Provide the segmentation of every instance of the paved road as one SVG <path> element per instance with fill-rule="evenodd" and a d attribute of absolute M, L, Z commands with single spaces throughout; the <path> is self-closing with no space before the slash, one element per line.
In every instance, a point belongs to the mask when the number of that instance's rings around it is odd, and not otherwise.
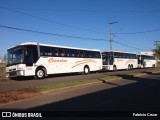
<path fill-rule="evenodd" d="M 36 80 L 31 77 L 29 77 L 22 79 L 16 80 L 12 82 L 0 83 L 0 91 L 10 90 L 13 89 L 17 89 L 29 87 L 41 86 L 44 85 L 60 83 L 72 81 L 79 80 L 89 79 L 91 78 L 102 77 L 107 75 L 124 74 L 131 73 L 137 71 L 147 71 L 148 69 L 135 69 L 137 70 L 124 71 L 108 72 L 92 73 L 87 75 L 73 74 L 67 74 L 53 75 L 48 77 L 48 78 L 41 80 Z M 155 69 L 153 68 L 149 68 L 149 71 L 151 69 Z"/>
<path fill-rule="evenodd" d="M 152 110 L 156 110 L 160 111 L 160 74 L 151 74 L 145 76 L 129 78 L 125 77 L 125 79 L 115 80 L 110 80 L 105 83 L 91 84 L 93 85 L 79 87 L 70 89 L 63 90 L 56 92 L 52 92 L 46 96 L 41 97 L 37 99 L 28 100 L 26 101 L 22 101 L 11 104 L 0 106 L 0 109 L 18 109 L 48 111 L 109 111 L 131 111 L 135 110 L 138 111 L 145 110 L 143 111 Z"/>

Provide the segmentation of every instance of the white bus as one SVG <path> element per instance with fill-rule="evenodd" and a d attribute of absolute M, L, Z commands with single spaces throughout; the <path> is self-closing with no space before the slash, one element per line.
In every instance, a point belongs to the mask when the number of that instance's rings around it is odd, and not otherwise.
<path fill-rule="evenodd" d="M 128 70 L 130 69 L 137 68 L 138 64 L 137 55 L 135 53 L 131 53 L 118 51 L 105 51 L 107 52 L 102 52 L 103 65 L 103 69 L 106 70 L 114 70 L 112 71 L 123 69 L 128 69 Z"/>
<path fill-rule="evenodd" d="M 42 44 L 31 42 L 27 42 L 29 43 L 24 43 L 13 47 L 8 49 L 7 52 L 8 58 L 6 68 L 6 75 L 7 77 L 28 76 L 35 76 L 35 78 L 40 79 L 41 79 L 50 74 L 68 73 L 77 72 L 82 72 L 86 74 L 87 74 L 91 71 L 97 71 L 102 69 L 102 61 L 101 54 L 100 50 L 95 50 L 78 48 L 61 46 Z"/>
<path fill-rule="evenodd" d="M 141 54 L 139 55 L 138 56 L 138 67 L 141 68 L 154 67 L 158 66 L 157 65 L 157 61 L 155 57 L 150 55 L 145 55 Z"/>

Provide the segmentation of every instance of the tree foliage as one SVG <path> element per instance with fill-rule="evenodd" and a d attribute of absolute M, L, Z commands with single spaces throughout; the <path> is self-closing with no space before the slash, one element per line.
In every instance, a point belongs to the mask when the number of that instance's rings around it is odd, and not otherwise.
<path fill-rule="evenodd" d="M 160 58 L 160 45 L 157 45 L 155 49 L 153 50 L 154 54 L 154 56 L 158 58 L 159 60 Z"/>

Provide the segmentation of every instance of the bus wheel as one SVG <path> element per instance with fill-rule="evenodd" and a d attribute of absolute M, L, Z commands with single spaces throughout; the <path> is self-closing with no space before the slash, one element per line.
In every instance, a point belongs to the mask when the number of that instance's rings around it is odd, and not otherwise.
<path fill-rule="evenodd" d="M 130 63 L 128 66 L 128 70 L 132 69 L 131 68 Z"/>
<path fill-rule="evenodd" d="M 38 68 L 36 71 L 35 78 L 38 79 L 43 79 L 45 77 L 45 73 L 43 69 L 42 68 Z"/>
<path fill-rule="evenodd" d="M 84 74 L 89 74 L 90 72 L 90 70 L 88 66 L 85 66 L 84 69 Z"/>
<path fill-rule="evenodd" d="M 157 65 L 153 64 L 153 68 L 157 67 L 155 66 Z"/>
<path fill-rule="evenodd" d="M 113 67 L 113 71 L 116 71 L 117 69 L 115 65 Z"/>
<path fill-rule="evenodd" d="M 133 69 L 133 65 L 131 65 L 131 69 Z"/>

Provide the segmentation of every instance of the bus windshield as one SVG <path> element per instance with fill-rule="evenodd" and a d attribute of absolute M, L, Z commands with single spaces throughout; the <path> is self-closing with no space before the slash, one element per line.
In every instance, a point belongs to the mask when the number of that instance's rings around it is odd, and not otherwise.
<path fill-rule="evenodd" d="M 102 54 L 103 65 L 113 65 L 113 52 L 104 52 L 106 53 Z"/>
<path fill-rule="evenodd" d="M 23 52 L 22 47 L 14 47 L 16 48 L 12 48 L 7 51 L 8 58 L 7 62 L 7 66 L 12 65 L 23 63 L 24 59 L 23 58 Z"/>

